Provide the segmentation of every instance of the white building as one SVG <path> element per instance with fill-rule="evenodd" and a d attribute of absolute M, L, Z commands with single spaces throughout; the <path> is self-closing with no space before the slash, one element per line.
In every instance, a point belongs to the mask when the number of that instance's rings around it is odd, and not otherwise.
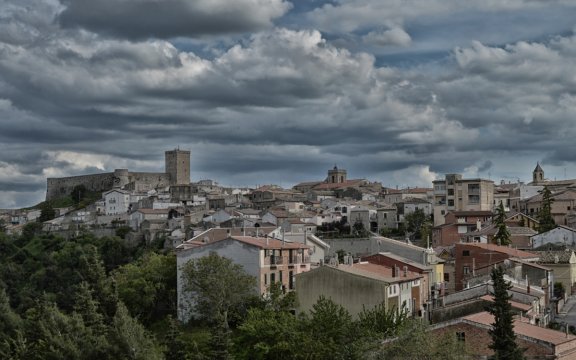
<path fill-rule="evenodd" d="M 105 204 L 105 215 L 115 215 L 124 214 L 128 213 L 130 206 L 130 193 L 127 191 L 119 189 L 114 189 L 103 193 Z"/>

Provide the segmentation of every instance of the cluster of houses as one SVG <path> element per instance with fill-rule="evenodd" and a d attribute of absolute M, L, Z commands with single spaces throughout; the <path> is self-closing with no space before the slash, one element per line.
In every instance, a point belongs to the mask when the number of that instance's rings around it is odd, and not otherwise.
<path fill-rule="evenodd" d="M 209 180 L 163 187 L 140 192 L 127 188 L 113 188 L 103 192 L 102 199 L 84 209 L 56 209 L 59 216 L 43 224 L 44 230 L 72 236 L 81 229 L 89 229 L 101 235 L 114 232 L 120 225 L 132 229 L 127 238 L 137 243 L 159 241 L 176 251 L 178 267 L 179 318 L 184 321 L 190 317 L 190 295 L 183 288 L 180 269 L 183 264 L 213 252 L 233 260 L 257 279 L 257 291 L 265 295 L 273 283 L 288 291 L 296 291 L 300 305 L 298 311 L 308 311 L 322 294 L 343 306 L 354 316 L 367 307 L 383 304 L 389 308 L 405 308 L 411 315 L 433 324 L 432 331 L 457 333 L 459 341 L 474 337 L 480 355 L 487 355 L 489 338 L 490 316 L 482 311 L 491 299 L 490 271 L 495 266 L 502 266 L 511 285 L 512 305 L 517 315 L 515 330 L 530 355 L 576 358 L 576 337 L 545 328 L 561 309 L 567 297 L 576 291 L 576 209 L 576 180 L 549 181 L 545 179 L 543 169 L 537 164 L 531 183 L 499 183 L 484 179 L 464 179 L 460 174 L 447 174 L 444 179 L 434 181 L 431 188 L 392 189 L 363 179 L 348 180 L 346 171 L 334 166 L 323 180 L 301 183 L 288 190 L 272 185 L 249 189 L 223 187 Z M 418 210 L 431 219 L 432 235 L 417 246 L 409 233 L 392 238 L 384 236 L 405 227 L 406 217 Z M 558 226 L 550 231 L 539 234 L 537 215 L 542 207 L 542 190 L 546 185 L 552 192 L 552 214 Z M 7 231 L 17 232 L 25 224 L 38 218 L 39 210 L 4 211 L 3 217 Z M 511 246 L 501 246 L 493 242 L 497 229 L 493 220 L 495 207 L 504 204 L 507 215 L 505 222 L 511 236 Z"/>

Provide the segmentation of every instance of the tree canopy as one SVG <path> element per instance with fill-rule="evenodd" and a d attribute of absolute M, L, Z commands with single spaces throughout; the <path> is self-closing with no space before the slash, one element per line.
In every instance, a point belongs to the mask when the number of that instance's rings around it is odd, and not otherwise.
<path fill-rule="evenodd" d="M 219 323 L 229 326 L 229 313 L 232 308 L 246 301 L 256 293 L 256 278 L 246 273 L 241 265 L 233 263 L 230 259 L 219 256 L 216 252 L 212 252 L 207 256 L 191 260 L 182 267 L 182 274 L 185 290 L 193 294 L 193 307 L 196 314 L 210 322 Z"/>

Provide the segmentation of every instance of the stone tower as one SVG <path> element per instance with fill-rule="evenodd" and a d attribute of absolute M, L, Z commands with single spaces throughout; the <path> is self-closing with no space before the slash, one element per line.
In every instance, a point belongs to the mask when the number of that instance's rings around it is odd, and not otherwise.
<path fill-rule="evenodd" d="M 537 165 L 533 172 L 533 183 L 535 183 L 536 184 L 544 181 L 544 172 L 542 168 L 540 166 L 538 162 Z"/>
<path fill-rule="evenodd" d="M 176 150 L 166 151 L 165 154 L 165 171 L 170 177 L 170 185 L 188 185 L 190 182 L 190 151 L 175 149 Z"/>
<path fill-rule="evenodd" d="M 347 171 L 343 169 L 338 169 L 336 164 L 332 170 L 328 170 L 328 175 L 327 182 L 330 183 L 343 183 L 347 181 Z"/>

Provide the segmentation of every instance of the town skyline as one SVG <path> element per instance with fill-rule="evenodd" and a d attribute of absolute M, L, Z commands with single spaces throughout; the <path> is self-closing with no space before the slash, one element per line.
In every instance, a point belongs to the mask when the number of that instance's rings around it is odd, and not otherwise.
<path fill-rule="evenodd" d="M 524 0 L 478 3 L 453 0 L 404 2 L 375 0 L 325 1 L 243 0 L 235 2 L 174 0 L 160 12 L 147 2 L 107 0 L 97 2 L 45 0 L 6 0 L 0 8 L 0 120 L 0 208 L 17 208 L 35 205 L 46 197 L 46 178 L 98 173 L 124 168 L 139 171 L 162 171 L 162 152 L 178 146 L 191 150 L 191 180 L 211 179 L 227 186 L 252 187 L 269 183 L 289 187 L 304 181 L 322 180 L 333 165 L 347 169 L 350 177 L 376 181 L 387 187 L 431 187 L 431 182 L 449 172 L 506 182 L 529 181 L 538 161 L 549 179 L 575 179 L 574 147 L 576 110 L 574 70 L 576 4 L 567 1 L 539 2 Z"/>

